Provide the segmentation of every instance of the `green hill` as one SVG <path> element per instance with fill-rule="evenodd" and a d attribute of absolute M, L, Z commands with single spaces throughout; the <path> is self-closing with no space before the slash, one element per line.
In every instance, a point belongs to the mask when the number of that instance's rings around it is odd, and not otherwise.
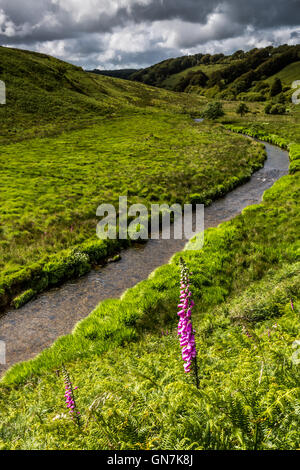
<path fill-rule="evenodd" d="M 11 142 L 33 137 L 60 133 L 65 130 L 82 128 L 106 118 L 130 114 L 134 114 L 147 107 L 163 108 L 184 106 L 187 101 L 184 97 L 176 99 L 163 90 L 159 92 L 155 91 L 150 87 L 84 72 L 82 68 L 77 67 L 47 55 L 24 50 L 0 47 L 0 80 L 5 81 L 7 92 L 7 106 L 0 106 L 0 118 L 1 122 L 0 137 L 0 143 Z"/>
<path fill-rule="evenodd" d="M 267 79 L 266 82 L 271 83 L 274 79 L 275 78 L 279 78 L 286 87 L 291 86 L 291 85 L 294 81 L 299 80 L 300 72 L 300 61 L 297 61 L 285 67 L 280 71 Z"/>

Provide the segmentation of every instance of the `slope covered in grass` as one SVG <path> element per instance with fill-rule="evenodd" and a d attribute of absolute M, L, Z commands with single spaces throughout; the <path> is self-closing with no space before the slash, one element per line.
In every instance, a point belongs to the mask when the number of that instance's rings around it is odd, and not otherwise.
<path fill-rule="evenodd" d="M 24 139 L 39 136 L 58 134 L 65 130 L 87 127 L 91 124 L 118 115 L 138 114 L 146 108 L 155 110 L 163 108 L 172 109 L 180 111 L 182 107 L 193 104 L 187 97 L 174 95 L 135 83 L 87 73 L 80 68 L 47 55 L 24 50 L 0 47 L 0 80 L 5 81 L 7 94 L 7 104 L 0 107 L 0 143 L 10 143 Z"/>
<path fill-rule="evenodd" d="M 185 56 L 174 59 L 169 59 L 160 63 L 134 73 L 130 79 L 175 91 L 198 94 L 213 98 L 222 98 L 226 100 L 235 100 L 244 99 L 250 101 L 266 101 L 270 92 L 271 84 L 276 77 L 282 78 L 283 84 L 289 89 L 293 81 L 298 79 L 300 70 L 299 69 L 299 45 L 294 46 L 283 45 L 276 47 L 256 48 L 246 52 L 240 50 L 229 56 L 222 54 L 209 55 L 197 54 L 193 56 Z"/>
<path fill-rule="evenodd" d="M 282 69 L 282 70 L 266 80 L 266 81 L 271 83 L 275 78 L 279 78 L 285 86 L 290 86 L 294 81 L 299 80 L 300 72 L 300 60 L 289 65 Z"/>

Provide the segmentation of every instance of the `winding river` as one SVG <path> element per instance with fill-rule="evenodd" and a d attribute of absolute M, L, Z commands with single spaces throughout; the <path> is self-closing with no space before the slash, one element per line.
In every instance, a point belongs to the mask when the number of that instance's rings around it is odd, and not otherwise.
<path fill-rule="evenodd" d="M 144 245 L 138 245 L 123 251 L 121 260 L 92 271 L 83 277 L 60 286 L 44 293 L 18 310 L 9 310 L 4 316 L 0 317 L 0 339 L 6 342 L 6 365 L 0 365 L 0 374 L 15 363 L 32 358 L 41 351 L 52 344 L 60 336 L 70 333 L 77 322 L 85 317 L 96 307 L 99 302 L 109 298 L 118 298 L 127 289 L 147 278 L 152 271 L 161 265 L 167 263 L 174 253 L 182 250 L 188 240 L 150 240 Z M 250 181 L 237 188 L 205 209 L 205 228 L 215 227 L 239 214 L 246 206 L 259 203 L 265 190 L 271 187 L 276 180 L 288 173 L 289 163 L 288 153 L 274 146 L 265 143 L 268 157 L 263 168 L 254 173 Z"/>

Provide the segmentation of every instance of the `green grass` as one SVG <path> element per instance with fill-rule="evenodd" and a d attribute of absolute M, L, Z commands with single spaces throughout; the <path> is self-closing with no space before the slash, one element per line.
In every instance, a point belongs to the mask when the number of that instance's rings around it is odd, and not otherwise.
<path fill-rule="evenodd" d="M 197 252 L 184 252 L 175 256 L 170 264 L 160 268 L 147 280 L 126 292 L 122 299 L 105 301 L 86 319 L 77 325 L 72 335 L 61 338 L 34 360 L 14 366 L 3 379 L 1 393 L 2 427 L 0 433 L 3 448 L 179 449 L 293 449 L 300 445 L 297 436 L 299 397 L 299 369 L 291 361 L 294 340 L 299 339 L 299 302 L 295 302 L 296 310 L 292 313 L 289 301 L 299 299 L 299 264 L 295 264 L 299 253 L 298 231 L 299 221 L 297 201 L 299 189 L 299 173 L 281 178 L 266 194 L 262 204 L 249 207 L 239 216 L 215 229 L 207 230 L 204 250 Z M 184 375 L 175 331 L 179 276 L 178 257 L 182 255 L 193 273 L 193 295 L 196 301 L 194 319 L 197 332 L 201 381 L 199 393 Z M 54 373 L 65 362 L 78 387 L 78 403 L 85 419 L 85 428 L 78 432 L 64 415 L 63 398 L 57 401 L 63 380 Z M 242 334 L 241 327 L 245 323 L 256 339 L 250 340 Z M 262 361 L 264 365 L 263 380 L 258 387 Z M 161 337 L 161 330 L 171 330 L 171 336 Z M 271 329 L 271 340 L 266 334 Z M 279 327 L 271 328 L 277 322 Z"/>
<path fill-rule="evenodd" d="M 235 101 L 223 100 L 222 102 L 224 107 L 225 115 L 220 121 L 223 123 L 229 123 L 238 125 L 263 131 L 267 134 L 271 134 L 279 136 L 289 142 L 300 142 L 299 128 L 300 122 L 300 107 L 292 103 L 291 99 L 285 102 L 286 109 L 286 113 L 282 115 L 271 115 L 264 112 L 266 102 L 246 102 L 248 109 L 249 107 L 250 112 L 242 117 L 235 112 L 239 104 L 242 100 Z"/>
<path fill-rule="evenodd" d="M 0 433 L 0 445 L 4 449 L 143 449 L 192 450 L 242 449 L 246 450 L 295 449 L 299 446 L 299 366 L 294 365 L 291 360 L 295 351 L 292 344 L 299 333 L 299 301 L 294 300 L 295 310 L 291 311 L 289 297 L 299 290 L 299 264 L 286 266 L 257 283 L 227 304 L 209 312 L 198 312 L 194 325 L 197 331 L 196 336 L 200 369 L 200 391 L 196 389 L 191 379 L 184 376 L 176 332 L 165 335 L 159 334 L 145 335 L 142 340 L 126 348 L 117 348 L 101 356 L 93 355 L 88 360 L 83 359 L 68 366 L 73 382 L 78 386 L 77 403 L 83 417 L 81 430 L 77 430 L 67 415 L 63 403 L 63 381 L 55 373 L 44 376 L 38 381 L 29 381 L 22 390 L 4 391 L 0 405 L 3 421 Z M 242 332 L 240 316 L 250 313 L 247 327 L 253 337 L 249 340 Z M 264 320 L 256 324 L 253 314 L 257 311 L 265 316 Z M 262 363 L 264 367 L 261 377 Z"/>
<path fill-rule="evenodd" d="M 40 138 L 2 147 L 0 159 L 3 187 L 0 198 L 1 206 L 0 263 L 1 271 L 0 284 L 4 290 L 3 303 L 29 289 L 36 292 L 56 283 L 49 283 L 43 266 L 48 262 L 56 262 L 57 255 L 63 261 L 74 253 L 62 250 L 74 249 L 78 252 L 84 251 L 83 244 L 89 240 L 98 246 L 96 235 L 96 208 L 103 203 L 113 203 L 117 208 L 119 196 L 128 195 L 129 204 L 138 202 L 146 204 L 158 203 L 190 202 L 195 192 L 206 203 L 248 178 L 254 170 L 261 166 L 265 158 L 261 147 L 238 136 L 231 135 L 209 125 L 197 126 L 188 118 L 183 115 L 161 114 L 159 116 L 145 115 L 140 120 L 134 117 L 116 118 L 80 131 L 73 131 L 54 138 Z M 59 281 L 72 275 L 58 277 Z"/>

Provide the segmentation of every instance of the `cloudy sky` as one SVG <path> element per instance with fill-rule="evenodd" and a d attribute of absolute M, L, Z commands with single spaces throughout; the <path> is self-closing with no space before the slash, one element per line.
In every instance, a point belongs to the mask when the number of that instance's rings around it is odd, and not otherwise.
<path fill-rule="evenodd" d="M 285 43 L 292 44 L 300 43 L 300 0 L 0 0 L 0 45 L 33 50 L 49 54 L 87 68 L 142 68 L 170 57 L 198 53 L 231 53 L 238 49 L 248 50 L 252 48 Z"/>

